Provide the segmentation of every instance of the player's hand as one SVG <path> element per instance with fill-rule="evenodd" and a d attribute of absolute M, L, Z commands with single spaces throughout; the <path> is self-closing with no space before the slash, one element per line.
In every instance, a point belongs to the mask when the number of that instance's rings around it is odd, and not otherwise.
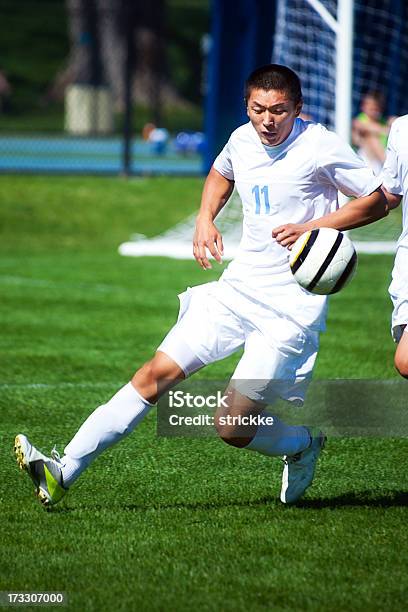
<path fill-rule="evenodd" d="M 272 237 L 276 239 L 279 244 L 290 249 L 294 242 L 305 232 L 309 230 L 306 224 L 286 224 L 280 226 L 276 228 L 272 231 Z"/>
<path fill-rule="evenodd" d="M 222 264 L 222 256 L 224 252 L 222 237 L 219 231 L 211 219 L 198 216 L 196 222 L 196 226 L 193 241 L 193 253 L 197 262 L 204 270 L 211 269 L 212 266 L 208 258 L 208 254 L 207 249 L 218 263 Z"/>

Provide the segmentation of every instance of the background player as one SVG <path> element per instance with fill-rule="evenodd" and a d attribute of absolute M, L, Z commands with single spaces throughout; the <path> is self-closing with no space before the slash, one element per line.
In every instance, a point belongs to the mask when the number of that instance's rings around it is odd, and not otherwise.
<path fill-rule="evenodd" d="M 323 444 L 323 433 L 300 426 L 289 426 L 274 417 L 273 423 L 244 427 L 236 423 L 224 425 L 220 417 L 264 416 L 266 406 L 279 397 L 297 403 L 303 402 L 317 354 L 319 332 L 325 327 L 326 297 L 308 294 L 295 282 L 289 269 L 287 248 L 306 230 L 324 226 L 347 229 L 371 222 L 386 215 L 385 199 L 379 187 L 380 182 L 353 151 L 335 135 L 321 126 L 298 118 L 303 103 L 298 76 L 285 66 L 269 65 L 252 72 L 247 82 L 245 98 L 250 121 L 234 131 L 210 172 L 205 183 L 194 239 L 194 256 L 203 269 L 209 268 L 208 251 L 220 262 L 223 251 L 222 237 L 214 224 L 214 218 L 227 201 L 235 185 L 242 199 L 244 217 L 243 236 L 237 256 L 218 281 L 198 286 L 182 294 L 178 321 L 159 347 L 156 353 L 115 396 L 92 413 L 68 445 L 61 461 L 55 453 L 50 459 L 38 452 L 23 435 L 17 435 L 15 446 L 18 463 L 28 471 L 36 486 L 38 496 L 45 505 L 56 503 L 84 470 L 100 453 L 132 431 L 164 391 L 195 371 L 244 347 L 244 352 L 231 380 L 228 407 L 217 411 L 216 419 L 219 436 L 229 444 L 273 456 L 284 455 L 285 465 L 282 480 L 281 500 L 288 504 L 300 498 L 312 481 L 316 462 Z M 357 199 L 337 210 L 337 190 Z"/>
<path fill-rule="evenodd" d="M 397 249 L 392 276 L 392 280 L 389 290 L 394 307 L 392 315 L 392 333 L 394 339 L 398 344 L 395 356 L 395 365 L 400 375 L 408 379 L 408 332 L 407 328 L 408 320 L 408 216 L 407 205 L 408 183 L 408 114 L 395 120 L 391 128 L 388 142 L 386 158 L 383 170 L 383 186 L 390 208 L 396 208 L 404 196 L 403 211 L 403 229 L 397 244 Z"/>
<path fill-rule="evenodd" d="M 361 111 L 353 121 L 352 126 L 352 139 L 353 143 L 358 149 L 359 154 L 370 166 L 376 174 L 379 174 L 385 159 L 385 154 L 387 143 L 387 138 L 389 133 L 391 120 L 387 122 L 383 115 L 385 103 L 384 97 L 380 92 L 372 91 L 364 95 L 361 102 Z"/>

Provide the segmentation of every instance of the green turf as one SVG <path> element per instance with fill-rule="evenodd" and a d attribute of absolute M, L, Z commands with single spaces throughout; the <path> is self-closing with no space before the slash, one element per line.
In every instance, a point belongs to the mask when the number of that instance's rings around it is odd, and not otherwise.
<path fill-rule="evenodd" d="M 14 433 L 24 431 L 45 451 L 56 442 L 60 450 L 91 410 L 110 396 L 153 351 L 177 316 L 177 293 L 187 285 L 215 278 L 218 270 L 204 273 L 193 262 L 118 257 L 115 247 L 135 231 L 152 235 L 178 222 L 197 206 L 202 180 L 173 179 L 125 180 L 112 179 L 0 177 L 0 200 L 1 442 L 0 590 L 65 591 L 72 610 L 328 610 L 405 610 L 407 603 L 407 543 L 408 463 L 406 439 L 331 439 L 322 457 L 314 485 L 298 508 L 283 508 L 277 500 L 281 468 L 280 461 L 227 447 L 215 439 L 156 438 L 154 413 L 123 443 L 103 455 L 78 482 L 61 506 L 48 514 L 36 503 L 29 480 L 17 472 L 11 450 Z M 396 378 L 392 363 L 394 347 L 389 334 L 390 305 L 386 291 L 392 265 L 390 256 L 361 256 L 357 276 L 350 286 L 331 300 L 327 333 L 323 335 L 316 371 L 316 378 Z M 200 376 L 220 379 L 230 374 L 238 357 L 208 367 Z"/>

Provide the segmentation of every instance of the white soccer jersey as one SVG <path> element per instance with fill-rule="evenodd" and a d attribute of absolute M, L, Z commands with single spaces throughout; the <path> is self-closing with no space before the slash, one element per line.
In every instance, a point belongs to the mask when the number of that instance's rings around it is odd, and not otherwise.
<path fill-rule="evenodd" d="M 348 145 L 335 134 L 319 124 L 304 121 L 298 118 L 289 137 L 278 147 L 265 147 L 250 122 L 235 130 L 223 150 L 214 162 L 214 168 L 227 178 L 234 181 L 243 205 L 243 234 L 237 255 L 222 275 L 222 280 L 231 284 L 236 289 L 306 327 L 323 330 L 324 326 L 327 297 L 310 294 L 303 290 L 294 280 L 289 268 L 289 251 L 272 238 L 272 230 L 279 225 L 290 223 L 303 223 L 330 213 L 338 207 L 338 190 L 349 196 L 364 196 L 373 192 L 382 183 Z"/>
<path fill-rule="evenodd" d="M 402 232 L 398 242 L 398 246 L 408 247 L 408 197 L 408 115 L 405 115 L 395 120 L 391 128 L 388 140 L 386 158 L 383 169 L 382 175 L 384 187 L 391 193 L 404 196 L 404 200 L 402 204 L 403 226 Z"/>
<path fill-rule="evenodd" d="M 392 335 L 397 343 L 401 337 L 403 326 L 408 324 L 408 275 L 407 264 L 408 250 L 408 141 L 408 115 L 397 118 L 392 125 L 388 139 L 386 159 L 384 165 L 382 175 L 384 187 L 391 193 L 404 196 L 402 207 L 403 229 L 398 241 L 397 250 L 389 291 L 394 307 L 392 315 Z"/>

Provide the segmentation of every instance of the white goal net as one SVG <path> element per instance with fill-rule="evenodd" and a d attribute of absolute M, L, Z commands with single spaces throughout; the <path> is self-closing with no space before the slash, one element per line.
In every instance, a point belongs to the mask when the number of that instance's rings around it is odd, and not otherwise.
<path fill-rule="evenodd" d="M 334 33 L 340 0 L 278 0 L 276 25 L 272 61 L 288 65 L 298 74 L 301 80 L 304 99 L 304 111 L 317 121 L 332 129 L 336 128 L 335 115 L 336 102 L 344 96 L 344 91 L 336 89 L 336 59 L 338 36 Z M 362 96 L 369 91 L 382 92 L 388 103 L 388 114 L 399 115 L 408 112 L 406 68 L 408 64 L 408 30 L 405 24 L 403 2 L 392 0 L 344 0 L 353 5 L 352 65 L 350 69 L 351 83 L 351 106 L 353 114 L 357 114 Z"/>
<path fill-rule="evenodd" d="M 136 256 L 154 255 L 159 256 L 170 256 L 179 259 L 191 259 L 193 255 L 192 240 L 195 227 L 196 212 L 186 219 L 160 235 L 149 239 L 140 235 L 134 235 L 129 242 L 123 243 L 119 248 L 119 253 L 123 255 Z M 234 192 L 227 204 L 220 212 L 215 222 L 223 237 L 224 251 L 224 260 L 232 259 L 235 255 L 242 234 L 242 206 L 238 193 Z"/>

